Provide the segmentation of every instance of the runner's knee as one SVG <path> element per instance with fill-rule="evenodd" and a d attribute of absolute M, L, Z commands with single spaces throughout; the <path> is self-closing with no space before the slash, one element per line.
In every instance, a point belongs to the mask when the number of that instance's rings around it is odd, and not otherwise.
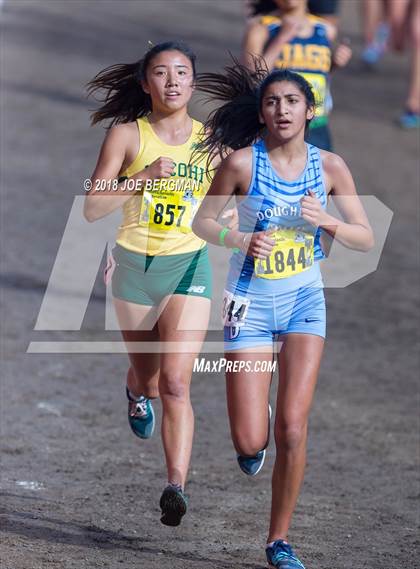
<path fill-rule="evenodd" d="M 266 446 L 267 442 L 267 436 L 263 437 L 255 435 L 243 434 L 238 434 L 233 436 L 233 442 L 236 452 L 242 456 L 254 456 Z"/>
<path fill-rule="evenodd" d="M 294 450 L 298 448 L 306 441 L 307 429 L 307 422 L 300 422 L 296 421 L 276 426 L 275 431 L 275 441 L 277 450 Z"/>
<path fill-rule="evenodd" d="M 183 402 L 189 399 L 189 387 L 183 374 L 177 370 L 167 371 L 169 372 L 161 371 L 159 379 L 159 391 L 163 403 L 172 401 Z"/>

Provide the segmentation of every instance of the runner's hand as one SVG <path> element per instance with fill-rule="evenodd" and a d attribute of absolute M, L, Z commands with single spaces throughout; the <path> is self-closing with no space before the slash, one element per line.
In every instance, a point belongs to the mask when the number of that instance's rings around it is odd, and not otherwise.
<path fill-rule="evenodd" d="M 160 157 L 146 167 L 141 173 L 141 179 L 153 179 L 166 178 L 170 177 L 173 173 L 175 169 L 175 164 L 172 158 L 165 157 Z"/>
<path fill-rule="evenodd" d="M 275 244 L 275 240 L 270 237 L 273 230 L 269 231 L 264 231 L 252 233 L 243 233 L 244 236 L 242 240 L 242 244 L 240 248 L 245 254 L 253 257 L 259 259 L 263 259 L 269 256 Z"/>
<path fill-rule="evenodd" d="M 239 225 L 239 216 L 238 211 L 236 207 L 235 207 L 225 211 L 220 218 L 224 219 L 231 218 L 226 226 L 226 227 L 232 230 L 237 230 Z"/>
<path fill-rule="evenodd" d="M 282 18 L 281 27 L 279 33 L 277 37 L 281 38 L 283 41 L 289 41 L 298 35 L 304 25 L 302 21 L 289 16 L 285 16 Z"/>
<path fill-rule="evenodd" d="M 326 219 L 326 213 L 322 206 L 320 201 L 315 195 L 313 191 L 309 190 L 309 195 L 304 196 L 301 200 L 301 215 L 303 219 L 315 227 L 321 226 Z"/>
<path fill-rule="evenodd" d="M 337 67 L 345 67 L 351 59 L 352 55 L 352 50 L 347 43 L 340 43 L 334 51 L 332 56 L 332 60 L 333 64 Z"/>

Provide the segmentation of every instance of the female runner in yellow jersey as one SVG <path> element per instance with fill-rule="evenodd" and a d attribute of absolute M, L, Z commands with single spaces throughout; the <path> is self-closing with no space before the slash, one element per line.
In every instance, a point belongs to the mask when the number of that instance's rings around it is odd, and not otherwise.
<path fill-rule="evenodd" d="M 207 157 L 194 151 L 200 141 L 201 124 L 189 116 L 187 106 L 192 94 L 195 75 L 195 57 L 187 45 L 177 42 L 166 42 L 152 47 L 141 60 L 133 64 L 114 65 L 100 72 L 89 84 L 89 94 L 105 89 L 104 105 L 93 115 L 93 124 L 110 118 L 110 127 L 104 141 L 92 179 L 92 188 L 85 200 L 85 217 L 91 222 L 123 207 L 123 222 L 119 229 L 113 254 L 117 266 L 111 280 L 117 315 L 125 342 L 161 342 L 161 353 L 129 353 L 130 365 L 127 375 L 127 395 L 129 402 L 129 423 L 134 433 L 141 438 L 149 438 L 153 432 L 155 419 L 151 399 L 160 396 L 162 403 L 162 439 L 167 463 L 168 483 L 161 496 L 162 524 L 178 525 L 188 506 L 184 491 L 191 452 L 194 420 L 190 399 L 190 384 L 194 359 L 201 348 L 207 329 L 210 309 L 211 277 L 206 243 L 191 232 L 192 219 L 210 184 L 205 172 Z M 113 186 L 109 192 L 95 191 L 101 187 Z"/>

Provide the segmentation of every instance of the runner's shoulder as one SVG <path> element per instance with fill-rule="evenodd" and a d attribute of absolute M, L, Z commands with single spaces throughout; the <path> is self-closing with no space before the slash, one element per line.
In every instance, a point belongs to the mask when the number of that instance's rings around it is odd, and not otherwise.
<path fill-rule="evenodd" d="M 252 168 L 252 147 L 250 146 L 231 152 L 225 159 L 225 163 L 228 168 L 234 171 L 239 172 Z"/>
<path fill-rule="evenodd" d="M 319 25 L 323 27 L 330 42 L 335 41 L 337 34 L 337 30 L 336 26 L 322 17 L 313 15 L 314 14 L 308 14 L 308 20 L 314 25 Z"/>
<path fill-rule="evenodd" d="M 139 132 L 136 121 L 125 123 L 116 124 L 112 126 L 108 131 L 106 136 L 106 140 L 107 144 L 114 147 L 117 146 L 121 149 L 126 149 L 136 147 L 138 147 L 139 141 Z"/>
<path fill-rule="evenodd" d="M 343 170 L 343 168 L 347 168 L 346 164 L 342 157 L 337 154 L 321 149 L 320 154 L 323 168 L 326 173 L 330 175 L 337 173 Z"/>
<path fill-rule="evenodd" d="M 267 26 L 271 23 L 271 19 L 264 15 L 257 15 L 252 17 L 248 20 L 245 34 L 247 38 L 264 35 L 267 35 L 268 31 L 267 30 Z"/>
<path fill-rule="evenodd" d="M 108 132 L 108 136 L 112 136 L 113 138 L 117 138 L 121 140 L 128 139 L 135 137 L 138 138 L 139 133 L 137 123 L 136 121 L 131 121 L 133 122 L 121 123 L 114 125 L 110 128 Z"/>
<path fill-rule="evenodd" d="M 352 178 L 351 173 L 346 163 L 342 157 L 334 153 L 323 150 L 320 150 L 321 158 L 326 183 L 330 192 L 334 187 L 334 192 L 345 183 L 346 185 Z"/>

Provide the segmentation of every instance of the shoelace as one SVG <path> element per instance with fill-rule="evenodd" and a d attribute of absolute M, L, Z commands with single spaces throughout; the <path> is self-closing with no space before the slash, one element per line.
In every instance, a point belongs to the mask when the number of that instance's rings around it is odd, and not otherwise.
<path fill-rule="evenodd" d="M 293 556 L 293 551 L 290 545 L 289 544 L 279 540 L 273 544 L 274 554 L 276 556 L 285 553 L 289 555 Z"/>
<path fill-rule="evenodd" d="M 294 555 L 294 553 L 290 545 L 280 540 L 278 540 L 273 544 L 273 548 L 274 552 L 272 557 L 273 561 L 277 562 L 283 559 L 287 559 L 292 560 L 299 564 L 300 567 L 304 567 L 301 563 Z"/>
<path fill-rule="evenodd" d="M 132 416 L 136 415 L 143 416 L 147 415 L 148 411 L 147 406 L 147 399 L 142 396 L 135 402 L 135 410 L 133 414 L 132 412 Z"/>

